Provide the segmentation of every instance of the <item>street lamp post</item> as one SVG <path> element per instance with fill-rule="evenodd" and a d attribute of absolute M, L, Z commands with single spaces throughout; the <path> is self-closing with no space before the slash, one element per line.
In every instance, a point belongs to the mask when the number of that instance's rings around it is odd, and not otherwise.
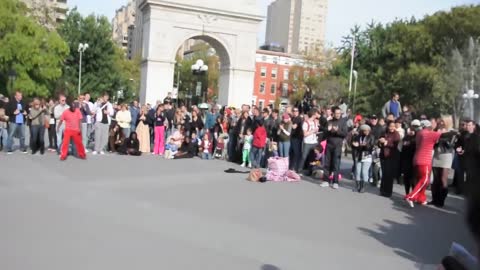
<path fill-rule="evenodd" d="M 356 100 L 357 87 L 358 77 L 358 72 L 355 70 L 353 70 L 353 77 L 355 78 L 354 89 L 353 102 L 352 111 L 355 115 L 356 112 L 355 110 Z"/>
<path fill-rule="evenodd" d="M 352 82 L 354 70 L 353 68 L 354 68 L 355 53 L 356 47 L 356 38 L 357 37 L 353 36 L 352 39 L 351 60 L 349 84 L 348 102 L 350 102 L 350 96 L 352 89 Z"/>
<path fill-rule="evenodd" d="M 10 83 L 10 89 L 11 87 L 10 91 L 13 93 L 14 89 L 14 83 L 17 77 L 17 74 L 15 70 L 13 69 L 11 69 L 8 74 L 8 76 Z"/>
<path fill-rule="evenodd" d="M 81 89 L 81 85 L 82 67 L 82 57 L 84 52 L 88 49 L 89 45 L 86 43 L 79 43 L 78 49 L 79 55 L 80 53 L 79 60 L 79 74 L 78 91 L 78 95 L 80 95 Z"/>
<path fill-rule="evenodd" d="M 200 59 L 198 60 L 197 60 L 195 64 L 191 66 L 191 71 L 192 69 L 193 74 L 199 76 L 205 74 L 208 70 L 208 66 L 204 64 L 204 61 Z M 198 76 L 197 78 L 197 90 L 199 86 L 200 88 L 200 95 L 203 96 L 201 95 L 202 89 L 202 85 L 200 81 L 198 80 Z M 205 103 L 205 97 L 203 97 L 204 101 Z"/>
<path fill-rule="evenodd" d="M 475 93 L 473 89 L 470 89 L 472 90 L 468 90 L 464 95 L 463 93 L 463 99 L 464 99 L 469 102 L 469 106 L 470 118 L 471 120 L 475 120 L 474 113 L 475 115 L 474 104 L 474 100 L 479 98 L 479 95 Z"/>
<path fill-rule="evenodd" d="M 176 106 L 178 109 L 179 101 L 179 93 L 181 81 L 180 80 L 180 72 L 182 67 L 181 63 L 178 63 L 177 66 L 177 87 L 176 102 Z"/>

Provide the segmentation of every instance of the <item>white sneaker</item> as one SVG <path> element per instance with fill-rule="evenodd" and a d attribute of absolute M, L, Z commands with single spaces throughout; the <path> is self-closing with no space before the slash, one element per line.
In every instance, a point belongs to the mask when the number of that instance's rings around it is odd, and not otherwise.
<path fill-rule="evenodd" d="M 247 167 L 251 169 L 252 168 L 252 164 L 248 164 L 250 165 Z"/>
<path fill-rule="evenodd" d="M 323 181 L 320 185 L 320 187 L 329 187 L 329 182 L 325 181 Z"/>
<path fill-rule="evenodd" d="M 89 153 L 90 151 L 87 149 L 85 149 L 85 153 Z"/>
<path fill-rule="evenodd" d="M 241 167 L 245 167 L 246 165 L 247 164 L 243 163 L 242 162 Z"/>
<path fill-rule="evenodd" d="M 101 150 L 100 155 L 105 155 L 105 153 L 106 152 L 102 151 Z"/>
<path fill-rule="evenodd" d="M 334 189 L 338 189 L 339 187 L 340 186 L 336 183 L 334 183 L 332 187 Z"/>
<path fill-rule="evenodd" d="M 410 199 L 405 199 L 410 208 L 414 208 L 414 204 L 413 201 L 409 200 Z"/>
<path fill-rule="evenodd" d="M 97 155 L 99 153 L 97 151 L 93 151 L 92 154 L 93 155 Z"/>

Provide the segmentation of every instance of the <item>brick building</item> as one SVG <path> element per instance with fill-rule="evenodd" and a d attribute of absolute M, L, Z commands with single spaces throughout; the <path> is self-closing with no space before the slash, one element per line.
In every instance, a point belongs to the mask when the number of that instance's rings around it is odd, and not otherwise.
<path fill-rule="evenodd" d="M 276 99 L 280 99 L 281 104 L 287 104 L 289 96 L 295 91 L 292 82 L 296 80 L 301 76 L 307 77 L 311 75 L 312 73 L 311 69 L 303 69 L 305 64 L 301 56 L 278 52 L 262 50 L 257 50 L 256 57 L 256 69 L 254 83 L 254 90 L 252 103 L 262 108 L 275 103 Z"/>

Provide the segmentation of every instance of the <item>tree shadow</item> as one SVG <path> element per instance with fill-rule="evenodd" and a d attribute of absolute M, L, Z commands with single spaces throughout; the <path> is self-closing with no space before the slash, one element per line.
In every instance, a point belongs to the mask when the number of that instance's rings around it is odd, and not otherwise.
<path fill-rule="evenodd" d="M 463 245 L 468 249 L 473 250 L 473 242 L 464 221 L 464 212 L 459 210 L 459 206 L 448 206 L 447 209 L 437 209 L 432 207 L 416 206 L 414 209 L 408 208 L 400 195 L 396 194 L 392 199 L 392 210 L 402 212 L 405 216 L 406 222 L 399 222 L 385 219 L 376 224 L 376 229 L 358 227 L 359 230 L 369 236 L 374 238 L 383 244 L 392 248 L 396 254 L 407 259 L 418 263 L 419 269 L 423 269 L 425 265 L 439 263 L 444 256 L 447 255 L 452 242 L 457 242 Z"/>

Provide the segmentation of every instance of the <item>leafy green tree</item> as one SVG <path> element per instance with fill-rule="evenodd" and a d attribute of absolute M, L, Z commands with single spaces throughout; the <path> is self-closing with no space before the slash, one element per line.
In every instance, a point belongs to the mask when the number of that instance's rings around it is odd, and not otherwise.
<path fill-rule="evenodd" d="M 57 85 L 59 91 L 62 91 L 71 96 L 75 96 L 78 90 L 79 60 L 78 43 L 89 43 L 89 48 L 83 53 L 81 91 L 84 92 L 90 92 L 96 95 L 100 95 L 104 92 L 108 93 L 112 96 L 116 96 L 118 91 L 123 90 L 123 97 L 126 99 L 131 99 L 138 95 L 140 75 L 140 63 L 138 59 L 134 60 L 129 60 L 125 58 L 125 53 L 113 43 L 111 36 L 111 26 L 107 17 L 91 15 L 84 17 L 74 8 L 69 13 L 64 23 L 58 30 L 60 34 L 67 42 L 70 48 L 70 53 L 65 62 L 64 71 L 64 75 Z"/>
<path fill-rule="evenodd" d="M 397 20 L 385 25 L 372 22 L 363 29 L 357 26 L 353 27 L 349 36 L 345 37 L 339 52 L 338 62 L 330 69 L 329 74 L 343 78 L 349 77 L 352 42 L 355 37 L 356 47 L 354 70 L 358 71 L 358 92 L 356 102 L 356 108 L 358 112 L 367 113 L 379 113 L 384 102 L 389 99 L 392 92 L 400 92 L 402 104 L 413 106 L 418 113 L 426 113 L 433 116 L 448 113 L 455 114 L 459 113 L 460 108 L 458 104 L 461 98 L 462 90 L 457 79 L 462 76 L 458 57 L 458 53 L 451 53 L 455 49 L 463 50 L 462 56 L 464 61 L 463 68 L 469 67 L 475 58 L 465 50 L 472 41 L 467 41 L 470 36 L 474 42 L 480 35 L 480 5 L 458 7 L 446 12 L 440 12 L 422 19 Z M 479 76 L 477 71 L 472 77 L 474 84 L 480 86 L 475 76 Z M 479 69 L 477 67 L 469 70 Z"/>
<path fill-rule="evenodd" d="M 219 58 L 216 54 L 212 54 L 211 47 L 208 43 L 201 43 L 194 48 L 194 52 L 183 57 L 177 57 L 177 64 L 175 68 L 175 73 L 174 84 L 178 86 L 177 81 L 180 77 L 179 99 L 185 99 L 186 95 L 191 95 L 195 96 L 196 84 L 199 80 L 202 84 L 202 92 L 207 91 L 207 88 L 211 89 L 212 93 L 206 98 L 211 99 L 215 99 L 218 95 L 218 89 L 220 66 Z M 194 65 L 197 60 L 203 60 L 205 64 L 209 67 L 208 72 L 204 75 L 195 75 L 192 73 L 191 66 Z M 181 75 L 178 77 L 178 71 Z"/>
<path fill-rule="evenodd" d="M 2 87 L 1 91 L 6 94 L 8 79 L 8 74 L 11 69 L 15 70 L 18 76 L 15 82 L 15 88 L 23 91 L 26 96 L 33 96 L 48 97 L 53 92 L 53 88 L 56 81 L 62 74 L 62 68 L 65 58 L 68 54 L 68 46 L 56 32 L 51 32 L 37 23 L 35 20 L 27 16 L 27 10 L 24 4 L 16 0 L 0 0 L 0 46 L 0 84 Z M 10 95 L 14 89 L 9 89 Z"/>

